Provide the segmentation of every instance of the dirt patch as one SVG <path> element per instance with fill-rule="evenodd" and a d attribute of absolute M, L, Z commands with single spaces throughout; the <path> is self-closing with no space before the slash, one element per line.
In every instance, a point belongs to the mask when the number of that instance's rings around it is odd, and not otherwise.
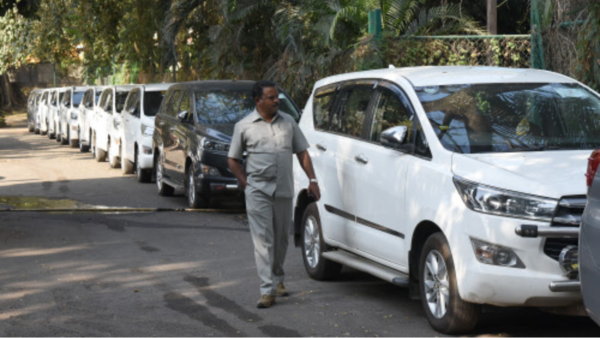
<path fill-rule="evenodd" d="M 0 196 L 0 207 L 5 205 L 12 209 L 28 210 L 35 209 L 76 209 L 90 207 L 87 205 L 73 200 L 65 199 L 53 199 L 41 197 L 21 196 Z"/>
<path fill-rule="evenodd" d="M 25 113 L 19 113 L 17 114 L 7 115 L 4 117 L 5 123 L 5 127 L 14 128 L 26 128 L 27 126 L 27 114 Z"/>

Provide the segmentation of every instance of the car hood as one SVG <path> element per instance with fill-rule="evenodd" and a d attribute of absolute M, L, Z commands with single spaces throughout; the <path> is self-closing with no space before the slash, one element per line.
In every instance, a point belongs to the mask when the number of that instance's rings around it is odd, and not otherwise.
<path fill-rule="evenodd" d="M 479 154 L 453 154 L 452 159 L 452 170 L 453 174 L 468 180 L 495 187 L 530 194 L 558 199 L 564 196 L 573 195 L 585 195 L 587 191 L 585 176 L 587 165 L 587 160 L 592 150 L 574 150 L 564 151 L 544 151 L 509 153 Z"/>

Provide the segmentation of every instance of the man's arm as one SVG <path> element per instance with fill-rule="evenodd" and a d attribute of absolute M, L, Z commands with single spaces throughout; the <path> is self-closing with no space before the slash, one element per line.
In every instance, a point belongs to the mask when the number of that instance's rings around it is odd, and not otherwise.
<path fill-rule="evenodd" d="M 238 159 L 233 158 L 229 157 L 228 160 L 228 164 L 229 168 L 236 178 L 237 178 L 241 188 L 245 190 L 247 182 L 247 177 L 243 170 L 241 163 Z"/>
<path fill-rule="evenodd" d="M 307 150 L 297 153 L 297 157 L 299 161 L 301 166 L 308 177 L 310 181 L 311 180 L 316 178 L 314 170 L 310 156 Z M 309 196 L 312 192 L 318 202 L 321 196 L 319 187 L 317 183 L 312 182 L 309 184 L 308 191 Z"/>

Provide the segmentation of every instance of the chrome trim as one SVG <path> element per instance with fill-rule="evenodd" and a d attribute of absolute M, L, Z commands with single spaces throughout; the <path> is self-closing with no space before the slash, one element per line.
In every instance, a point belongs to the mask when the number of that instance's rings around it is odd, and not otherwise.
<path fill-rule="evenodd" d="M 578 281 L 555 281 L 550 283 L 549 286 L 550 291 L 555 292 L 576 292 L 581 290 L 581 285 L 580 281 L 576 280 Z"/>
<path fill-rule="evenodd" d="M 546 237 L 569 238 L 575 238 L 579 237 L 580 229 L 571 227 L 556 227 L 536 226 L 536 231 L 534 235 L 523 229 L 522 226 L 517 226 L 515 229 L 515 233 L 520 236 L 529 238 Z"/>
<path fill-rule="evenodd" d="M 585 208 L 585 207 L 587 203 L 587 199 L 585 198 L 565 198 L 561 200 L 560 199 L 559 206 L 569 208 Z"/>
<path fill-rule="evenodd" d="M 553 218 L 553 223 L 565 224 L 570 225 L 578 225 L 581 223 L 581 219 L 582 219 L 581 215 L 576 215 L 568 214 L 570 215 L 561 216 L 557 216 Z"/>

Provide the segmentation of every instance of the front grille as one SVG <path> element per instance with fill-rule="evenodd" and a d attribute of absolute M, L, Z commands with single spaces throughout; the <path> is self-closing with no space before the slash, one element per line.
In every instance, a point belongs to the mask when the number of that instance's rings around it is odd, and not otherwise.
<path fill-rule="evenodd" d="M 558 206 L 552 221 L 551 226 L 572 227 L 579 227 L 587 200 L 587 196 L 569 196 L 561 199 Z M 544 253 L 550 257 L 558 261 L 560 253 L 564 248 L 570 245 L 578 245 L 578 238 L 547 238 L 544 247 Z"/>

